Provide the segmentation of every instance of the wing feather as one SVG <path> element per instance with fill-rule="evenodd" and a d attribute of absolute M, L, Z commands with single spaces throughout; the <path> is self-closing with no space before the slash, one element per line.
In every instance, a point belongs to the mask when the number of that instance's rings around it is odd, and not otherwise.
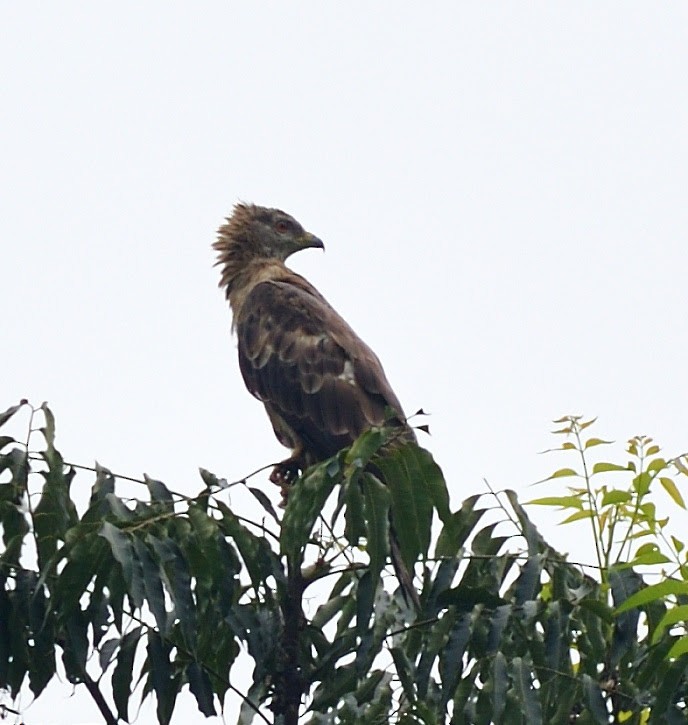
<path fill-rule="evenodd" d="M 248 295 L 236 322 L 240 368 L 249 391 L 266 404 L 277 435 L 282 443 L 288 438 L 301 442 L 312 460 L 324 459 L 354 441 L 366 428 L 385 423 L 385 408 L 391 407 L 402 425 L 404 421 L 403 410 L 388 382 L 378 358 L 313 287 L 295 273 L 292 278 L 260 282 Z M 285 435 L 284 425 L 291 435 Z"/>

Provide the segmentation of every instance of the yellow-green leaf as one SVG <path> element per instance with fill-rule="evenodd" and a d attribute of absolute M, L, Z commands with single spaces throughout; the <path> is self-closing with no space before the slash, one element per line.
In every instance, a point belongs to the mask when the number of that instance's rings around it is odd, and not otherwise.
<path fill-rule="evenodd" d="M 622 503 L 626 503 L 632 500 L 632 495 L 627 491 L 613 489 L 604 493 L 601 504 L 602 506 L 613 505 Z"/>
<path fill-rule="evenodd" d="M 684 636 L 677 641 L 672 647 L 669 651 L 667 655 L 668 658 L 677 658 L 687 653 L 688 653 L 688 636 Z"/>
<path fill-rule="evenodd" d="M 556 471 L 544 480 L 551 480 L 564 477 L 579 476 L 579 475 L 574 469 L 568 468 L 563 468 Z"/>
<path fill-rule="evenodd" d="M 679 553 L 683 550 L 684 546 L 684 542 L 673 536 L 671 536 L 672 542 L 677 553 Z"/>
<path fill-rule="evenodd" d="M 591 511 L 588 510 L 584 511 L 580 511 L 573 514 L 559 523 L 563 524 L 569 523 L 580 520 L 592 518 L 593 514 Z"/>
<path fill-rule="evenodd" d="M 660 477 L 659 479 L 660 483 L 677 505 L 684 509 L 686 508 L 684 500 L 676 485 L 672 479 L 667 477 Z"/>
<path fill-rule="evenodd" d="M 591 438 L 586 441 L 584 445 L 584 450 L 595 446 L 606 444 L 610 444 L 613 442 L 597 438 Z"/>
<path fill-rule="evenodd" d="M 593 475 L 605 472 L 624 471 L 628 470 L 627 467 L 612 463 L 608 462 L 599 462 L 594 464 L 593 469 Z"/>
<path fill-rule="evenodd" d="M 648 457 L 654 455 L 655 455 L 660 451 L 660 447 L 657 445 L 652 445 L 654 446 L 650 446 L 645 452 L 645 455 Z"/>
<path fill-rule="evenodd" d="M 684 595 L 688 594 L 688 582 L 682 582 L 674 580 L 667 580 L 657 584 L 648 586 L 632 595 L 614 611 L 618 614 L 636 607 L 641 606 L 650 602 L 662 599 L 672 595 Z"/>
<path fill-rule="evenodd" d="M 660 471 L 667 467 L 667 463 L 664 458 L 659 457 L 652 460 L 648 465 L 646 471 Z"/>
<path fill-rule="evenodd" d="M 572 508 L 581 509 L 583 504 L 580 496 L 562 496 L 560 497 L 544 497 L 532 500 L 527 503 L 532 504 L 554 506 L 559 506 L 565 508 Z"/>
<path fill-rule="evenodd" d="M 679 605 L 668 610 L 660 620 L 653 634 L 652 643 L 655 644 L 661 640 L 664 630 L 669 627 L 679 622 L 684 622 L 688 621 L 688 605 Z"/>

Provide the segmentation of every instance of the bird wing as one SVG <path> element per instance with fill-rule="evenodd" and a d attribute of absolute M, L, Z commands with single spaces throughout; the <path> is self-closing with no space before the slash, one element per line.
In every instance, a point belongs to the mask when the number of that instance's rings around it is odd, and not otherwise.
<path fill-rule="evenodd" d="M 241 372 L 248 390 L 265 404 L 280 442 L 295 449 L 300 444 L 313 460 L 323 460 L 351 443 L 367 428 L 385 423 L 387 407 L 399 417 L 391 423 L 405 425 L 403 410 L 386 377 L 379 359 L 317 291 L 303 277 L 293 274 L 292 278 L 261 282 L 254 287 L 247 297 L 237 321 L 238 347 Z"/>

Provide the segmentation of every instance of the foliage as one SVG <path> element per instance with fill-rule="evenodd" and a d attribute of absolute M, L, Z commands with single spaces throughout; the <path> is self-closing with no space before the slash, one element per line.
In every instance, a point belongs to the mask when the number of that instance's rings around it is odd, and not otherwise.
<path fill-rule="evenodd" d="M 531 723 L 684 722 L 688 695 L 685 655 L 672 659 L 667 655 L 681 638 L 674 632 L 685 590 L 659 592 L 645 587 L 634 566 L 647 560 L 625 562 L 603 542 L 599 582 L 568 561 L 545 542 L 512 491 L 487 499 L 474 495 L 452 512 L 444 479 L 429 453 L 416 445 L 397 443 L 389 430 L 372 430 L 339 455 L 308 470 L 294 485 L 281 518 L 261 490 L 247 486 L 264 509 L 270 525 L 245 519 L 223 501 L 228 483 L 202 470 L 203 489 L 193 498 L 170 491 L 163 483 L 146 477 L 147 499 L 130 501 L 117 494 L 118 476 L 97 465 L 88 508 L 79 513 L 69 490 L 77 470 L 54 447 L 54 419 L 46 404 L 35 410 L 23 402 L 0 415 L 1 426 L 26 405 L 30 410 L 29 435 L 24 443 L 0 436 L 0 519 L 4 546 L 0 558 L 0 685 L 14 698 L 25 683 L 38 697 L 61 666 L 69 682 L 88 690 L 109 725 L 130 718 L 135 697 L 156 696 L 158 722 L 169 723 L 179 693 L 188 686 L 204 716 L 241 697 L 240 722 L 297 723 Z M 627 541 L 646 529 L 661 540 L 663 525 L 651 516 L 644 482 L 625 500 L 594 490 L 589 478 L 565 505 L 586 512 L 619 553 L 628 549 L 609 528 L 626 531 L 629 512 L 636 512 Z M 421 606 L 418 612 L 387 572 L 391 544 L 395 537 L 404 564 L 417 575 Z M 247 652 L 255 667 L 248 692 L 238 692 L 235 669 L 240 652 Z M 37 416 L 44 416 L 42 451 L 30 450 Z M 649 462 L 637 465 L 636 476 L 649 471 L 652 481 L 669 477 L 663 466 L 656 475 Z M 685 561 L 665 581 L 685 585 Z M 643 462 L 653 455 L 646 440 L 635 444 Z M 304 593 L 320 604 L 309 616 L 304 610 Z M 112 684 L 111 703 L 102 692 L 106 677 Z"/>

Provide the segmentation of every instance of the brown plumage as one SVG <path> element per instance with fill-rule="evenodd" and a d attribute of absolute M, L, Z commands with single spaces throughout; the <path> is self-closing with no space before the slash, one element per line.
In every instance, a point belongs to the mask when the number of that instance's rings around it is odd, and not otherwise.
<path fill-rule="evenodd" d="M 289 269 L 284 262 L 293 252 L 310 247 L 325 248 L 319 238 L 305 231 L 297 221 L 283 211 L 238 203 L 232 215 L 220 229 L 215 244 L 221 269 L 221 282 L 233 311 L 233 326 L 237 331 L 240 368 L 248 390 L 264 404 L 278 440 L 293 451 L 291 457 L 275 468 L 271 477 L 276 483 L 286 483 L 299 471 L 351 444 L 365 429 L 389 423 L 402 427 L 404 439 L 415 440 L 414 432 L 407 426 L 402 408 L 385 375 L 379 359 L 309 282 Z"/>

